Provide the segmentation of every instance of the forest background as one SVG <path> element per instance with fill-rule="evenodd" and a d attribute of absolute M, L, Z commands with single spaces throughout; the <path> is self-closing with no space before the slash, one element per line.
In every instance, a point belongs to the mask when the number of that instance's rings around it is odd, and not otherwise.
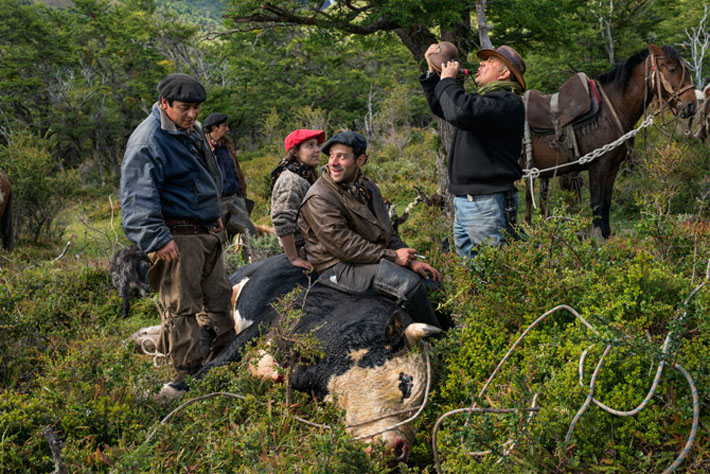
<path fill-rule="evenodd" d="M 294 128 L 357 130 L 368 136 L 370 160 L 365 170 L 399 211 L 416 196 L 415 183 L 431 194 L 441 190 L 437 168 L 445 158 L 442 133 L 429 112 L 417 81 L 426 45 L 444 38 L 457 42 L 465 64 L 475 64 L 475 52 L 488 34 L 494 45 L 511 44 L 526 58 L 528 87 L 552 92 L 575 71 L 595 76 L 652 42 L 673 45 L 693 67 L 698 89 L 710 79 L 709 4 L 691 0 L 497 0 L 488 2 L 379 0 L 357 2 L 259 1 L 84 0 L 37 3 L 19 0 L 0 0 L 0 166 L 13 182 L 16 249 L 0 256 L 0 472 L 49 472 L 55 465 L 44 429 L 48 428 L 63 441 L 61 456 L 71 472 L 380 472 L 389 466 L 379 455 L 369 456 L 338 427 L 339 410 L 298 393 L 293 401 L 300 415 L 337 426 L 333 432 L 300 425 L 290 416 L 283 387 L 264 384 L 244 374 L 244 364 L 216 371 L 193 390 L 195 396 L 222 389 L 247 396 L 247 400 L 213 399 L 191 406 L 164 427 L 158 423 L 172 408 L 151 399 L 170 371 L 132 353 L 122 342 L 136 329 L 160 321 L 150 298 L 133 304 L 130 319 L 120 319 L 121 302 L 107 275 L 108 259 L 126 241 L 121 232 L 117 188 L 125 141 L 157 99 L 156 84 L 169 72 L 184 72 L 199 78 L 209 91 L 200 118 L 217 111 L 230 115 L 231 136 L 248 177 L 250 197 L 257 202 L 252 220 L 269 224 L 269 173 L 283 154 L 283 137 Z M 451 418 L 442 425 L 437 445 L 445 472 L 655 472 L 667 468 L 682 450 L 693 423 L 693 399 L 686 379 L 671 367 L 675 362 L 688 370 L 700 395 L 701 417 L 693 448 L 680 465 L 689 472 L 710 471 L 707 404 L 710 381 L 710 298 L 706 287 L 693 293 L 706 279 L 710 245 L 710 146 L 672 131 L 673 124 L 638 135 L 635 152 L 621 170 L 612 202 L 613 237 L 604 243 L 586 237 L 590 221 L 588 205 L 555 188 L 550 219 L 537 218 L 526 230 L 530 238 L 500 250 L 485 249 L 471 266 L 440 249 L 451 232 L 450 216 L 440 209 L 419 205 L 401 228 L 401 235 L 447 275 L 436 305 L 451 314 L 457 326 L 433 345 L 437 374 L 430 404 L 415 422 L 418 432 L 411 463 L 394 467 L 395 472 L 433 472 L 432 430 L 438 417 L 448 410 L 472 405 L 523 408 L 539 391 L 539 413 Z M 649 406 L 635 417 L 614 417 L 592 406 L 577 425 L 571 444 L 563 440 L 588 391 L 577 380 L 577 360 L 591 344 L 590 362 L 598 360 L 607 341 L 615 343 L 597 380 L 597 397 L 612 407 L 629 410 L 643 401 L 660 360 L 669 361 Z M 516 353 L 482 401 L 475 396 L 507 349 L 530 323 L 550 308 L 565 303 L 576 309 L 601 332 L 590 335 L 570 314 L 553 316 Z M 244 264 L 244 255 L 226 251 L 230 269 Z M 511 438 L 516 444 L 505 457 L 503 443 Z M 485 448 L 493 454 L 475 457 L 465 454 Z M 669 350 L 663 355 L 660 346 L 670 331 Z M 274 241 L 255 242 L 273 252 Z"/>

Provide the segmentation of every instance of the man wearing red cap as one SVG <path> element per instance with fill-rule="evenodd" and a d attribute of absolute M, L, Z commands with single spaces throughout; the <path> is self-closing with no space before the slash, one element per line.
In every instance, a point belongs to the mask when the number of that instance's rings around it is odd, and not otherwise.
<path fill-rule="evenodd" d="M 455 130 L 448 158 L 449 192 L 455 196 L 454 242 L 459 256 L 472 257 L 476 254 L 476 247 L 482 244 L 500 245 L 505 241 L 504 230 L 513 235 L 518 198 L 514 182 L 523 175 L 519 164 L 524 130 L 525 110 L 520 94 L 525 90 L 525 63 L 517 52 L 507 45 L 496 49 L 481 49 L 477 54 L 482 61 L 474 79 L 479 88 L 476 94 L 467 94 L 456 81 L 460 65 L 454 60 L 441 64 L 439 79 L 433 59 L 440 51 L 439 44 L 432 44 L 424 54 L 430 70 L 420 78 L 431 111 L 454 126 Z"/>
<path fill-rule="evenodd" d="M 325 133 L 321 130 L 298 129 L 290 133 L 284 140 L 284 146 L 287 153 L 271 174 L 272 195 L 271 200 L 271 220 L 282 247 L 292 265 L 309 270 L 314 267 L 309 262 L 299 256 L 299 252 L 304 242 L 297 225 L 298 210 L 305 195 L 312 184 L 316 181 L 317 175 L 316 168 L 319 162 L 320 151 L 319 146 L 325 139 Z"/>

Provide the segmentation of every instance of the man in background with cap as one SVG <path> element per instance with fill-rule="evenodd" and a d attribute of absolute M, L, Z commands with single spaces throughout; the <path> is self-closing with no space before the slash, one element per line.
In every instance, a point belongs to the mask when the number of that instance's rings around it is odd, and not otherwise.
<path fill-rule="evenodd" d="M 524 130 L 525 110 L 520 94 L 525 90 L 525 63 L 517 52 L 507 45 L 496 49 L 481 49 L 477 54 L 482 61 L 475 76 L 475 81 L 479 88 L 477 93 L 467 94 L 456 81 L 459 71 L 459 63 L 454 60 L 442 64 L 439 79 L 431 57 L 439 53 L 439 44 L 432 44 L 424 54 L 430 70 L 419 78 L 432 112 L 451 124 L 455 129 L 448 157 L 449 192 L 454 195 L 454 240 L 458 256 L 473 257 L 476 253 L 476 247 L 482 244 L 501 245 L 505 240 L 504 229 L 513 236 L 518 203 L 518 197 L 514 182 L 522 177 L 522 170 L 519 164 Z"/>
<path fill-rule="evenodd" d="M 183 74 L 170 74 L 158 85 L 159 101 L 153 105 L 151 113 L 134 131 L 128 141 L 121 169 L 121 197 L 122 223 L 125 235 L 145 252 L 152 262 L 148 277 L 152 288 L 158 292 L 164 311 L 157 351 L 169 355 L 177 374 L 175 379 L 162 387 L 159 396 L 166 399 L 179 397 L 187 390 L 186 379 L 200 369 L 204 362 L 211 360 L 234 335 L 234 325 L 230 311 L 231 288 L 224 268 L 221 243 L 218 235 L 223 227 L 220 214 L 221 173 L 196 120 L 207 94 L 201 84 L 191 77 Z"/>
<path fill-rule="evenodd" d="M 306 257 L 320 275 L 319 281 L 342 291 L 353 293 L 379 292 L 395 298 L 406 308 L 415 321 L 441 327 L 428 299 L 424 281 L 440 281 L 440 273 L 428 264 L 417 260 L 416 250 L 408 247 L 392 228 L 383 198 L 377 185 L 362 175 L 361 168 L 367 161 L 365 138 L 357 132 L 345 131 L 336 134 L 322 146 L 321 151 L 329 156 L 325 170 L 307 192 L 299 209 L 298 226 L 303 236 Z"/>
<path fill-rule="evenodd" d="M 245 234 L 250 237 L 255 237 L 259 234 L 249 218 L 250 214 L 247 205 L 246 193 L 247 185 L 245 176 L 241 169 L 232 145 L 226 135 L 229 130 L 227 114 L 213 113 L 206 117 L 203 126 L 208 143 L 218 162 L 223 177 L 221 203 L 221 215 L 225 230 L 224 235 L 228 238 L 237 234 Z"/>

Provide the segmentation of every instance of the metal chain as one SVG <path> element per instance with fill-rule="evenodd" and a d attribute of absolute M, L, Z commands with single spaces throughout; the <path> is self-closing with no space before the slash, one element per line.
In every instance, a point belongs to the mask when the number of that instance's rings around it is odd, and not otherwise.
<path fill-rule="evenodd" d="M 618 147 L 630 138 L 632 138 L 642 130 L 652 125 L 656 114 L 651 114 L 635 129 L 631 130 L 614 141 L 609 143 L 586 154 L 576 160 L 547 168 L 539 169 L 535 167 L 523 169 L 523 179 L 532 179 L 539 178 L 541 174 L 565 167 L 579 164 L 583 165 L 591 162 L 608 152 Z"/>

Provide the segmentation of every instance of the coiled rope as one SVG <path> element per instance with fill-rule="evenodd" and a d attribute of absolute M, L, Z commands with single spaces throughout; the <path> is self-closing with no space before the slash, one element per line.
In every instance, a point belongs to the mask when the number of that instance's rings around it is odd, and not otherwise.
<path fill-rule="evenodd" d="M 611 408 L 594 398 L 596 380 L 605 358 L 612 348 L 612 344 L 607 344 L 605 349 L 596 366 L 589 384 L 589 391 L 585 400 L 570 424 L 565 440 L 565 444 L 569 444 L 576 425 L 592 402 L 607 412 L 617 416 L 634 416 L 646 407 L 657 389 L 665 362 L 664 358 L 659 363 L 651 388 L 640 405 L 630 411 L 622 411 Z M 594 334 L 599 336 L 599 332 L 575 310 L 569 306 L 563 304 L 555 307 L 543 314 L 527 327 L 509 349 L 491 374 L 476 398 L 480 399 L 492 381 L 497 375 L 500 369 L 523 339 L 542 321 L 552 314 L 563 309 L 571 313 Z M 670 466 L 662 473 L 667 474 L 673 472 L 686 458 L 693 446 L 696 436 L 700 417 L 699 408 L 699 398 L 695 384 L 692 378 L 684 368 L 674 362 L 673 367 L 683 375 L 688 383 L 693 401 L 693 417 L 690 433 L 682 451 Z M 477 408 L 475 400 L 471 408 L 462 408 L 449 411 L 440 416 L 434 426 L 432 434 L 432 446 L 436 471 L 441 474 L 441 467 L 437 445 L 437 433 L 444 419 L 457 413 L 516 413 L 521 410 L 514 408 L 505 409 Z M 682 323 L 687 316 L 687 308 L 690 301 L 697 292 L 706 285 L 710 278 L 710 259 L 707 260 L 705 279 L 690 294 L 684 303 L 686 309 L 677 322 Z M 578 366 L 580 386 L 583 386 L 583 370 L 588 348 L 581 354 Z M 661 353 L 662 357 L 667 357 L 667 351 L 674 334 L 672 330 L 666 336 Z M 523 411 L 530 411 L 529 422 L 533 413 L 539 409 L 534 407 L 538 394 L 534 394 L 532 407 L 521 409 Z M 487 450 L 467 454 L 474 455 L 483 455 L 492 452 Z M 512 446 L 504 451 L 503 456 L 507 455 L 512 450 Z M 508 440 L 504 445 L 514 444 L 513 440 Z M 501 462 L 501 458 L 495 463 Z"/>

